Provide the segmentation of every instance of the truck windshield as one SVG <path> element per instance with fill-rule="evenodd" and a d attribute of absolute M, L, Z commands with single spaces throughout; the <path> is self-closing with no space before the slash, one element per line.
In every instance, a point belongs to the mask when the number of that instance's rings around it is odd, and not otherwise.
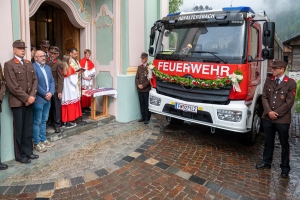
<path fill-rule="evenodd" d="M 169 26 L 164 27 L 163 31 L 160 37 L 163 37 L 157 41 L 162 41 L 158 46 L 159 51 L 157 52 L 161 60 L 162 59 L 173 59 L 179 58 L 187 60 L 191 59 L 195 59 L 199 60 L 204 59 L 220 61 L 220 59 L 216 59 L 216 56 L 224 60 L 237 59 L 242 59 L 244 55 L 245 47 L 245 23 L 235 24 L 228 24 L 230 25 L 221 26 L 217 24 L 206 25 L 193 27 L 185 25 L 168 27 Z"/>

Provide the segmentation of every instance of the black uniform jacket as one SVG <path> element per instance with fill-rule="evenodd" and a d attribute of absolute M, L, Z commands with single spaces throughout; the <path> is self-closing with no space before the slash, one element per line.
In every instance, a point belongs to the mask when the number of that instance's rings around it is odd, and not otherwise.
<path fill-rule="evenodd" d="M 264 109 L 264 111 L 262 117 L 264 119 L 272 121 L 274 123 L 286 124 L 290 124 L 291 122 L 291 109 L 293 106 L 296 93 L 296 82 L 292 79 L 288 78 L 290 77 L 285 76 L 279 85 L 277 86 L 275 82 L 275 78 L 276 77 L 272 76 L 265 81 L 262 98 L 262 102 Z M 279 114 L 278 115 L 277 119 L 273 120 L 268 116 L 269 111 L 274 111 Z"/>

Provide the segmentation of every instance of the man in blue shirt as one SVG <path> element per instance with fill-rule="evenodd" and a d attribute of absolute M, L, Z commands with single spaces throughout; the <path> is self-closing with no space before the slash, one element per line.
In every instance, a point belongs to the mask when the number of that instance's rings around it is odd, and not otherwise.
<path fill-rule="evenodd" d="M 33 64 L 34 68 L 37 78 L 38 82 L 36 99 L 33 106 L 33 114 L 34 118 L 33 123 L 33 133 L 34 147 L 37 151 L 41 152 L 45 152 L 47 149 L 47 147 L 52 147 L 55 145 L 47 141 L 46 134 L 46 123 L 48 119 L 50 107 L 50 102 L 51 98 L 55 91 L 55 86 L 54 79 L 52 75 L 51 68 L 47 65 L 45 65 L 46 61 L 44 51 L 38 50 L 35 54 L 34 58 L 36 62 Z"/>

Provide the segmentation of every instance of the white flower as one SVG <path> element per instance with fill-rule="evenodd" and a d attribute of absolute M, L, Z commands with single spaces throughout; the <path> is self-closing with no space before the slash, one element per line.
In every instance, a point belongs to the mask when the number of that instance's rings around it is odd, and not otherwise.
<path fill-rule="evenodd" d="M 242 80 L 243 78 L 243 76 L 242 75 L 238 75 L 234 73 L 232 74 L 230 74 L 229 77 L 230 78 L 232 82 L 236 82 L 238 80 Z"/>
<path fill-rule="evenodd" d="M 241 75 L 237 75 L 237 79 L 240 80 L 244 79 L 243 78 L 243 76 Z"/>
<path fill-rule="evenodd" d="M 236 82 L 237 80 L 237 78 L 236 77 L 232 77 L 231 80 L 232 82 Z"/>
<path fill-rule="evenodd" d="M 154 67 L 155 66 L 151 64 L 147 66 L 149 67 L 148 68 L 152 70 Z"/>
<path fill-rule="evenodd" d="M 238 75 L 234 73 L 232 74 L 230 74 L 229 77 L 232 82 L 233 88 L 236 92 L 241 92 L 241 90 L 238 83 L 238 80 L 242 80 L 243 78 L 243 76 L 242 75 Z"/>

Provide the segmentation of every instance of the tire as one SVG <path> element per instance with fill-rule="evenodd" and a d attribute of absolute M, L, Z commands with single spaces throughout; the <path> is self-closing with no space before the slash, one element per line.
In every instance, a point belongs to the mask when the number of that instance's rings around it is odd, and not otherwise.
<path fill-rule="evenodd" d="M 178 125 L 183 124 L 184 121 L 180 119 L 175 118 L 167 116 L 166 115 L 166 119 L 170 124 L 174 125 Z"/>
<path fill-rule="evenodd" d="M 259 114 L 259 106 L 257 105 L 254 112 L 254 118 L 253 116 L 252 126 L 250 131 L 246 133 L 246 143 L 250 145 L 254 145 L 256 140 L 256 138 L 261 129 L 261 124 L 262 124 L 260 115 Z"/>

